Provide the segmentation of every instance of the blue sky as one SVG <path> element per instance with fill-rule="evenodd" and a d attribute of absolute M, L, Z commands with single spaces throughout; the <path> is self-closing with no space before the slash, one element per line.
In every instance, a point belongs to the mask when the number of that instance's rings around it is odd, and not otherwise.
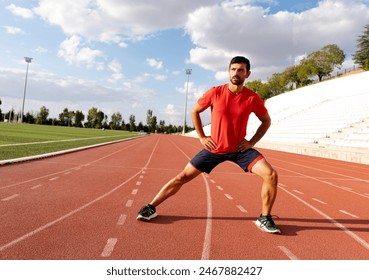
<path fill-rule="evenodd" d="M 147 110 L 151 109 L 158 120 L 164 120 L 166 124 L 183 125 L 183 120 L 187 77 L 184 69 L 192 69 L 189 86 L 188 111 L 196 101 L 209 87 L 228 82 L 227 69 L 229 60 L 236 55 L 244 55 L 250 58 L 252 65 L 250 80 L 259 79 L 265 81 L 274 73 L 282 71 L 305 55 L 328 44 L 336 44 L 347 53 L 344 68 L 353 66 L 351 55 L 356 49 L 356 40 L 369 20 L 369 0 L 335 0 L 313 1 L 273 0 L 256 1 L 250 0 L 145 0 L 0 0 L 0 94 L 2 112 L 12 110 L 21 111 L 26 67 L 23 56 L 33 57 L 29 70 L 25 112 L 38 112 L 41 106 L 46 106 L 50 111 L 50 117 L 58 117 L 65 107 L 71 110 L 82 110 L 86 116 L 89 108 L 96 107 L 110 117 L 114 112 L 120 112 L 127 123 L 130 114 L 136 115 L 136 120 L 145 123 Z M 209 113 L 204 113 L 204 123 L 209 123 Z"/>

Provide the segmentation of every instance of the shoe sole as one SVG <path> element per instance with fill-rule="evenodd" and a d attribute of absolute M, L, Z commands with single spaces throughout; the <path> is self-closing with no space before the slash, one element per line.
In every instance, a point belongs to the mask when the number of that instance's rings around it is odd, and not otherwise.
<path fill-rule="evenodd" d="M 141 216 L 143 215 L 138 215 L 136 219 L 142 221 L 148 221 L 158 216 L 158 214 L 156 213 L 152 214 L 151 216 L 147 217 Z"/>
<path fill-rule="evenodd" d="M 265 226 L 262 226 L 260 221 L 257 220 L 254 222 L 257 227 L 261 230 L 269 233 L 276 234 L 281 234 L 281 233 L 280 229 L 272 230 L 267 229 Z"/>

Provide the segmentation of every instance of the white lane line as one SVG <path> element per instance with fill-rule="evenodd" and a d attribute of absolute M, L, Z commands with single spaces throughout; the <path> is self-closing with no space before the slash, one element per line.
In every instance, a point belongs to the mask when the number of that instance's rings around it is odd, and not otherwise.
<path fill-rule="evenodd" d="M 247 210 L 242 207 L 244 206 L 238 205 L 235 206 L 242 212 L 245 213 L 247 213 Z"/>
<path fill-rule="evenodd" d="M 305 194 L 297 190 L 294 190 L 292 191 L 300 194 Z"/>
<path fill-rule="evenodd" d="M 298 260 L 298 257 L 291 252 L 290 250 L 283 246 L 278 246 L 281 251 L 286 254 L 287 257 L 291 260 Z"/>
<path fill-rule="evenodd" d="M 34 190 L 42 186 L 42 184 L 37 184 L 39 185 L 36 185 L 30 188 L 30 189 Z"/>
<path fill-rule="evenodd" d="M 210 182 L 214 184 L 217 183 L 212 179 L 210 179 Z"/>
<path fill-rule="evenodd" d="M 127 201 L 125 206 L 127 207 L 131 207 L 133 204 L 133 200 L 129 200 Z"/>
<path fill-rule="evenodd" d="M 139 179 L 143 179 L 144 177 L 145 176 L 141 175 L 140 174 Z"/>
<path fill-rule="evenodd" d="M 363 194 L 369 196 L 369 193 L 365 193 Z"/>
<path fill-rule="evenodd" d="M 215 187 L 222 191 L 224 189 L 220 186 L 218 185 Z"/>
<path fill-rule="evenodd" d="M 203 175 L 203 179 L 205 183 L 206 188 L 207 200 L 207 216 L 205 234 L 203 246 L 202 255 L 201 259 L 204 260 L 209 260 L 210 256 L 211 245 L 212 229 L 212 201 L 211 197 L 210 188 L 206 178 L 204 174 Z"/>
<path fill-rule="evenodd" d="M 136 195 L 138 193 L 138 189 L 133 189 L 131 194 L 134 195 Z"/>
<path fill-rule="evenodd" d="M 228 194 L 223 194 L 225 195 L 227 199 L 232 200 L 233 200 L 233 197 L 232 196 Z"/>
<path fill-rule="evenodd" d="M 59 177 L 52 177 L 54 178 L 50 178 L 49 181 L 54 181 L 59 179 Z"/>
<path fill-rule="evenodd" d="M 72 173 L 71 171 L 68 171 L 64 173 L 64 175 L 68 175 Z"/>
<path fill-rule="evenodd" d="M 356 218 L 357 218 L 359 217 L 355 215 L 343 210 L 339 210 L 340 212 L 349 216 Z"/>
<path fill-rule="evenodd" d="M 314 198 L 312 198 L 313 200 L 322 204 L 326 205 L 327 203 L 318 199 Z"/>
<path fill-rule="evenodd" d="M 141 181 L 137 181 L 136 184 L 138 186 L 142 185 L 141 184 Z"/>
<path fill-rule="evenodd" d="M 14 194 L 10 196 L 2 199 L 0 200 L 3 201 L 6 202 L 4 201 L 9 201 L 19 196 L 19 194 Z"/>
<path fill-rule="evenodd" d="M 127 215 L 123 214 L 121 215 L 120 216 L 118 220 L 117 225 L 121 226 L 124 225 L 125 221 L 126 221 Z"/>
<path fill-rule="evenodd" d="M 346 227 L 329 216 L 315 207 L 299 197 L 290 192 L 284 188 L 279 188 L 289 194 L 296 199 L 317 213 L 326 219 L 344 232 L 361 245 L 366 249 L 369 250 L 369 243 L 351 231 Z"/>
<path fill-rule="evenodd" d="M 107 257 L 111 256 L 112 253 L 117 242 L 117 238 L 112 238 L 108 239 L 106 244 L 101 255 L 103 257 Z"/>
<path fill-rule="evenodd" d="M 341 186 L 343 187 L 339 187 L 342 189 L 348 191 L 352 191 L 352 188 Z"/>

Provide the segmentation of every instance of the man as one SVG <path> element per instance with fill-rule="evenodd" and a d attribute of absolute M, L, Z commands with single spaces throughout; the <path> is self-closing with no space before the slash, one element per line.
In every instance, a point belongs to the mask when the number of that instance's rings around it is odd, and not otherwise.
<path fill-rule="evenodd" d="M 269 233 L 281 233 L 271 217 L 271 212 L 277 193 L 277 185 L 278 177 L 276 172 L 263 156 L 253 147 L 265 134 L 271 124 L 271 120 L 262 100 L 258 95 L 244 86 L 244 82 L 250 75 L 250 63 L 247 58 L 237 56 L 232 59 L 229 66 L 229 74 L 230 80 L 228 84 L 211 88 L 200 98 L 194 106 L 191 113 L 194 126 L 204 148 L 185 166 L 184 170 L 166 184 L 162 188 L 152 201 L 141 209 L 138 214 L 137 219 L 147 221 L 157 216 L 156 207 L 179 190 L 185 184 L 203 172 L 209 173 L 220 163 L 228 160 L 236 163 L 246 172 L 251 172 L 261 177 L 263 181 L 261 190 L 262 208 L 260 217 L 256 220 L 256 224 Z M 258 117 L 261 123 L 253 137 L 249 140 L 245 140 L 248 117 L 253 112 Z M 211 136 L 205 136 L 203 129 L 200 113 L 211 106 Z"/>

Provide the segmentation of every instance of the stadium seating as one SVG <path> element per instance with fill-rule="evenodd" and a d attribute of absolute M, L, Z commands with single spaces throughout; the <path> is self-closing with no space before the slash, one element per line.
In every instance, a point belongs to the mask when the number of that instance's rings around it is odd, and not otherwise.
<path fill-rule="evenodd" d="M 272 124 L 267 133 L 258 144 L 259 147 L 309 154 L 365 163 L 369 162 L 369 71 L 344 77 L 332 79 L 294 90 L 268 99 L 265 104 L 272 119 Z M 255 132 L 260 123 L 255 115 L 251 115 L 249 120 L 246 139 L 249 139 Z M 211 125 L 204 127 L 205 134 L 210 134 Z M 196 136 L 193 131 L 189 136 Z"/>

